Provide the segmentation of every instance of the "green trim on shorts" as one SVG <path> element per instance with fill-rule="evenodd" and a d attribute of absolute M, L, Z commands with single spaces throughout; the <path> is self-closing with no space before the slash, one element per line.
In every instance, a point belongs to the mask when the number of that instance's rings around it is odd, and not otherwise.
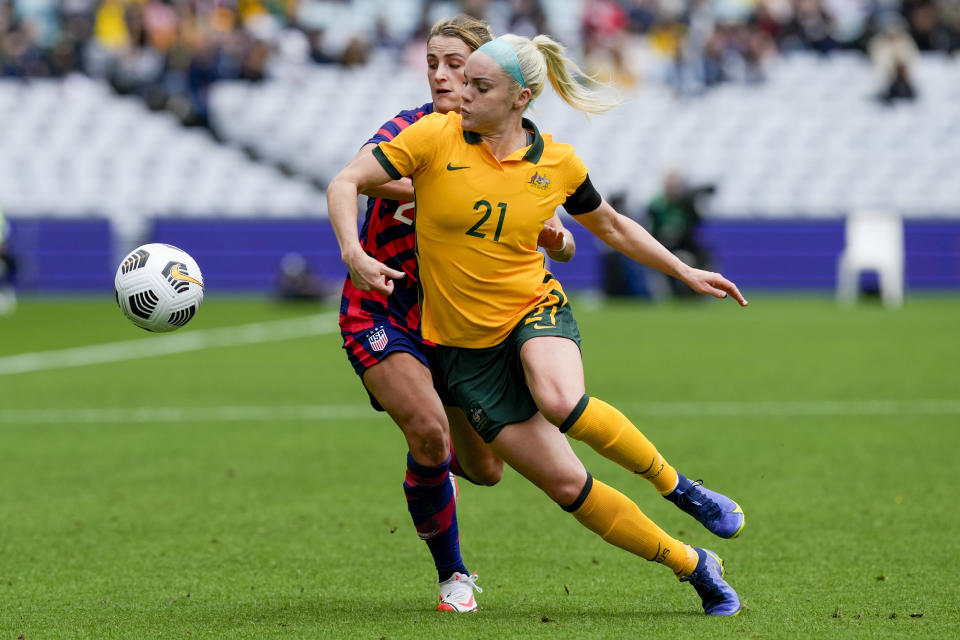
<path fill-rule="evenodd" d="M 459 406 L 463 409 L 471 425 L 486 443 L 492 442 L 505 426 L 526 421 L 535 415 L 538 409 L 527 386 L 520 356 L 520 348 L 529 339 L 542 336 L 565 337 L 580 345 L 581 339 L 578 326 L 569 304 L 561 292 L 555 290 L 547 294 L 539 305 L 522 319 L 505 340 L 492 347 L 478 349 L 438 346 L 437 354 L 447 387 Z"/>

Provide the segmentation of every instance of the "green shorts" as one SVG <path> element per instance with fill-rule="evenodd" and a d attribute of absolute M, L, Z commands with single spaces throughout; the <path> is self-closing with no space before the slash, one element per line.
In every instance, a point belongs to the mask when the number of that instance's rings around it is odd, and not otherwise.
<path fill-rule="evenodd" d="M 579 347 L 581 340 L 578 326 L 566 297 L 558 290 L 546 295 L 539 305 L 522 319 L 505 340 L 492 347 L 478 349 L 438 346 L 438 359 L 447 385 L 454 399 L 463 410 L 472 426 L 485 442 L 491 442 L 505 426 L 525 421 L 533 416 L 538 409 L 527 386 L 520 356 L 521 346 L 531 338 L 542 336 L 560 336 L 574 341 Z"/>

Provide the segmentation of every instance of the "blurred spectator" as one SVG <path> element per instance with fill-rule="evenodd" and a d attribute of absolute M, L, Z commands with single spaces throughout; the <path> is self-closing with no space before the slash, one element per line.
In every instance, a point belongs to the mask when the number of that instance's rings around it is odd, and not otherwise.
<path fill-rule="evenodd" d="M 369 60 L 371 48 L 370 44 L 365 38 L 358 36 L 354 36 L 349 41 L 340 59 L 341 66 L 346 67 L 365 66 Z"/>
<path fill-rule="evenodd" d="M 538 34 L 550 33 L 546 15 L 540 0 L 510 0 L 511 11 L 508 31 L 531 39 Z"/>
<path fill-rule="evenodd" d="M 306 31 L 309 45 L 310 57 L 314 63 L 323 65 L 337 62 L 336 58 L 328 54 L 325 45 L 325 38 L 326 32 L 324 28 L 311 28 Z M 260 44 L 264 51 L 268 53 L 270 51 L 261 42 Z"/>
<path fill-rule="evenodd" d="M 897 61 L 894 68 L 893 76 L 881 98 L 886 103 L 891 104 L 897 101 L 907 100 L 908 101 L 912 100 L 916 97 L 912 82 L 909 75 L 909 70 L 906 64 L 901 61 Z"/>
<path fill-rule="evenodd" d="M 647 207 L 647 223 L 651 234 L 669 250 L 687 263 L 698 268 L 710 269 L 710 256 L 698 239 L 698 230 L 701 222 L 700 199 L 715 192 L 715 186 L 709 185 L 690 186 L 678 171 L 670 171 L 665 177 L 662 192 L 653 198 Z M 682 283 L 671 278 L 670 287 L 675 295 L 685 295 L 692 292 Z"/>
<path fill-rule="evenodd" d="M 960 11 L 960 4 L 953 2 L 954 21 L 952 25 L 949 18 L 950 10 L 946 2 L 937 3 L 932 0 L 905 0 L 903 10 L 909 23 L 910 34 L 920 51 L 939 51 L 953 54 L 960 46 L 960 35 L 956 19 L 957 15 Z"/>
<path fill-rule="evenodd" d="M 0 316 L 12 314 L 16 307 L 16 297 L 13 285 L 16 271 L 16 262 L 9 250 L 6 240 L 8 233 L 2 209 L 0 209 Z"/>
<path fill-rule="evenodd" d="M 633 0 L 626 8 L 628 19 L 628 29 L 632 32 L 638 34 L 647 34 L 657 22 L 658 18 L 658 9 L 656 0 Z"/>
<path fill-rule="evenodd" d="M 912 98 L 914 94 L 912 85 L 909 80 L 911 67 L 918 54 L 918 49 L 907 28 L 907 22 L 896 12 L 884 12 L 876 18 L 877 33 L 871 37 L 867 44 L 867 50 L 871 60 L 883 79 L 884 92 L 881 97 L 888 100 L 904 97 Z"/>
<path fill-rule="evenodd" d="M 301 253 L 293 253 L 285 254 L 281 261 L 277 293 L 280 299 L 286 301 L 313 301 L 339 295 L 339 289 L 323 280 L 311 270 L 306 259 Z"/>
<path fill-rule="evenodd" d="M 585 0 L 581 15 L 581 33 L 585 71 L 605 82 L 613 82 L 622 86 L 632 86 L 636 81 L 636 77 L 627 64 L 627 59 L 625 41 L 627 36 L 628 14 L 615 0 Z"/>
<path fill-rule="evenodd" d="M 651 297 L 651 291 L 647 284 L 647 272 L 651 270 L 628 258 L 601 242 L 597 242 L 599 250 L 603 288 L 603 293 L 610 297 L 640 297 L 647 298 Z M 613 208 L 624 215 L 636 220 L 638 217 L 628 208 L 625 193 L 614 193 L 609 196 L 608 201 Z"/>
<path fill-rule="evenodd" d="M 828 53 L 840 46 L 834 37 L 834 30 L 835 26 L 832 14 L 828 11 L 822 0 L 793 0 L 793 15 L 780 37 L 780 42 L 782 50 L 812 50 L 821 53 Z"/>
<path fill-rule="evenodd" d="M 755 84 L 763 82 L 766 78 L 770 64 L 776 55 L 776 45 L 774 40 L 768 33 L 758 30 L 749 33 L 744 53 L 744 81 L 749 84 Z"/>
<path fill-rule="evenodd" d="M 510 4 L 510 0 L 461 0 L 455 3 L 449 4 L 442 1 L 436 3 L 444 8 L 443 15 L 436 11 L 432 17 L 431 24 L 441 17 L 446 17 L 458 13 L 463 13 L 487 21 L 495 34 L 507 33 L 513 23 L 511 17 L 513 10 Z"/>

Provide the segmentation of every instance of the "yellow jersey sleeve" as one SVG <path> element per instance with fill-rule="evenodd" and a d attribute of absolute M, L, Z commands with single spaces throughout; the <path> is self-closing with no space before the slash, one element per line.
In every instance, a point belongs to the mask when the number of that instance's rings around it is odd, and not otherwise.
<path fill-rule="evenodd" d="M 566 161 L 565 165 L 565 194 L 568 198 L 574 194 L 588 176 L 588 172 L 587 168 L 580 157 L 573 152 L 573 147 L 569 146 L 569 157 Z"/>
<path fill-rule="evenodd" d="M 413 176 L 421 169 L 429 165 L 437 150 L 437 141 L 448 120 L 448 115 L 434 113 L 426 116 L 402 130 L 393 140 L 382 142 L 373 149 L 373 154 L 392 179 L 396 180 L 406 176 Z"/>

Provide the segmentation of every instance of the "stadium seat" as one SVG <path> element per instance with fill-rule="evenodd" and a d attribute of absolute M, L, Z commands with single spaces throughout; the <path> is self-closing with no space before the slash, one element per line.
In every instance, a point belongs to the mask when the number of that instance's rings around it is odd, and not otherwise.
<path fill-rule="evenodd" d="M 126 229 L 143 228 L 149 219 L 167 215 L 226 215 L 222 201 L 232 193 L 250 196 L 249 206 L 230 206 L 229 214 L 258 216 L 326 214 L 321 190 L 305 182 L 296 182 L 275 170 L 262 171 L 264 167 L 233 147 L 222 145 L 204 130 L 182 128 L 172 115 L 149 112 L 139 99 L 114 95 L 105 83 L 79 76 L 61 80 L 36 79 L 28 83 L 0 79 L 0 180 L 0 204 L 9 215 L 19 217 L 108 217 Z M 235 102 L 242 110 L 245 96 L 235 85 L 223 103 Z M 258 187 L 254 191 L 244 190 L 248 184 Z M 275 199 L 270 193 L 284 194 Z"/>
<path fill-rule="evenodd" d="M 859 291 L 859 277 L 862 272 L 875 271 L 879 280 L 881 297 L 885 306 L 895 308 L 902 304 L 904 296 L 904 255 L 903 224 L 899 215 L 889 210 L 865 209 L 852 212 L 846 219 L 846 246 L 838 261 L 837 298 L 843 304 L 850 305 L 856 301 Z"/>

